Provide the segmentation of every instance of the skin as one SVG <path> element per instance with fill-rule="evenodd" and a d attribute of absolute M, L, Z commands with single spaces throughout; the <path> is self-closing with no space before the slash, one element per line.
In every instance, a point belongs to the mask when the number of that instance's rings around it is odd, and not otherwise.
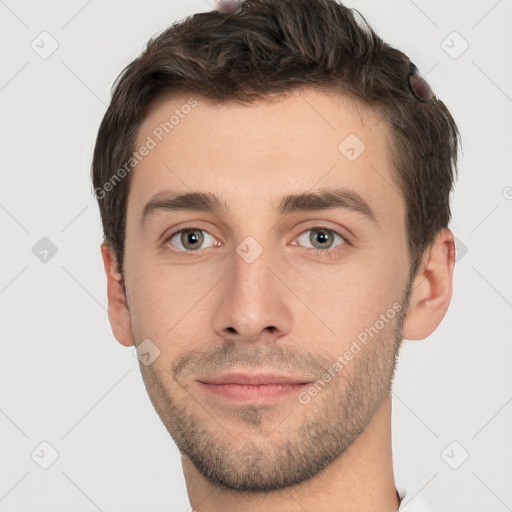
<path fill-rule="evenodd" d="M 393 181 L 387 126 L 376 114 L 344 96 L 306 89 L 270 103 L 259 102 L 247 107 L 232 103 L 217 106 L 200 97 L 197 106 L 136 166 L 128 200 L 124 277 L 119 272 L 109 244 L 101 245 L 107 279 L 110 323 L 116 340 L 127 347 L 149 338 L 161 353 L 150 365 L 139 365 L 154 408 L 179 447 L 191 506 L 197 511 L 236 512 L 242 509 L 260 512 L 324 511 L 393 512 L 399 508 L 392 463 L 391 430 L 391 387 L 401 341 L 423 339 L 437 329 L 451 301 L 455 248 L 450 229 L 440 231 L 412 282 L 408 282 L 410 264 L 405 229 L 405 204 Z M 404 310 L 390 319 L 328 383 L 304 404 L 295 393 L 280 399 L 276 405 L 237 404 L 206 392 L 197 381 L 233 368 L 254 372 L 264 368 L 308 378 L 313 384 L 348 350 L 358 335 L 392 310 L 395 303 L 404 304 Z M 301 211 L 278 216 L 273 209 L 284 195 L 342 186 L 358 192 L 374 211 L 378 225 L 357 212 L 342 208 Z M 143 207 L 158 191 L 215 192 L 229 205 L 229 214 L 197 211 L 157 211 L 141 225 Z M 140 130 L 137 147 L 189 97 L 182 95 L 162 98 L 151 109 Z M 337 147 L 350 134 L 355 134 L 367 147 L 355 161 L 349 161 Z M 173 228 L 199 227 L 204 238 L 195 252 L 179 234 L 165 243 Z M 235 251 L 247 237 L 253 237 L 264 251 L 250 264 Z M 314 228 L 332 230 L 326 242 Z M 326 257 L 326 251 L 342 247 L 338 253 Z"/>

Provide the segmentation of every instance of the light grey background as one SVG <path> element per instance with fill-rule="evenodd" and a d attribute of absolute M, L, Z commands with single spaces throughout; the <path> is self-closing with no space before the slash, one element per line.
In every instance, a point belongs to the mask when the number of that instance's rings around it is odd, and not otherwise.
<path fill-rule="evenodd" d="M 149 402 L 132 349 L 123 347 L 113 338 L 107 318 L 106 282 L 99 250 L 101 235 L 99 215 L 89 178 L 93 144 L 109 98 L 110 87 L 120 71 L 140 53 L 149 37 L 186 15 L 212 9 L 214 0 L 92 0 L 54 1 L 0 0 L 0 135 L 1 147 L 0 228 L 2 236 L 0 267 L 0 512 L 37 511 L 184 511 L 189 509 L 179 453 Z M 458 252 L 452 304 L 438 330 L 425 341 L 405 341 L 394 387 L 393 440 L 396 483 L 422 492 L 436 512 L 504 512 L 512 509 L 512 379 L 511 374 L 512 262 L 512 162 L 511 0 L 434 1 L 418 0 L 375 1 L 361 0 L 346 3 L 359 9 L 384 39 L 408 53 L 455 116 L 465 143 L 454 200 L 452 229 L 457 239 Z M 45 236 L 56 246 L 57 254 L 48 253 L 44 263 L 39 242 Z M 47 59 L 39 54 L 51 50 L 52 38 L 59 46 Z M 52 462 L 52 449 L 59 456 L 46 470 L 40 466 Z"/>

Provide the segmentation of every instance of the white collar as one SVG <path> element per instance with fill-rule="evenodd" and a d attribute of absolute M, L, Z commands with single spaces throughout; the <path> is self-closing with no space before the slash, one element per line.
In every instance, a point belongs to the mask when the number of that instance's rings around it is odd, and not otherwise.
<path fill-rule="evenodd" d="M 406 490 L 406 488 L 399 485 L 395 485 L 397 490 L 400 498 L 400 504 L 398 512 L 432 512 L 431 508 L 423 495 L 415 488 L 410 486 Z"/>

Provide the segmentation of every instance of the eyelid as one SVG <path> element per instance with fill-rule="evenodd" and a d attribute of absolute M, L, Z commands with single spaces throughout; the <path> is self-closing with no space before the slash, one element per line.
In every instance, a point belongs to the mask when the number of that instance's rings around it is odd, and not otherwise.
<path fill-rule="evenodd" d="M 208 233 L 216 238 L 218 238 L 212 234 L 211 229 L 200 225 L 203 223 L 200 221 L 190 221 L 188 222 L 184 222 L 177 225 L 165 231 L 161 237 L 160 236 L 160 241 L 165 244 L 171 237 L 182 231 L 189 230 L 200 230 Z"/>
<path fill-rule="evenodd" d="M 352 243 L 353 239 L 353 235 L 348 229 L 338 225 L 334 226 L 329 225 L 329 222 L 317 220 L 318 221 L 313 220 L 308 222 L 306 226 L 303 225 L 295 230 L 294 231 L 293 238 L 294 242 L 299 236 L 310 230 L 321 230 L 323 229 L 337 234 L 341 237 L 348 243 Z"/>

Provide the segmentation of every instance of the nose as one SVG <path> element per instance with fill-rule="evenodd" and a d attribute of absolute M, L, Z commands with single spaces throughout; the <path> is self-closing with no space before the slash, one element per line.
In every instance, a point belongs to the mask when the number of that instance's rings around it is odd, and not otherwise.
<path fill-rule="evenodd" d="M 256 260 L 249 263 L 237 253 L 233 252 L 232 261 L 233 267 L 220 284 L 222 290 L 217 296 L 216 308 L 213 314 L 213 326 L 216 333 L 221 339 L 242 342 L 251 342 L 263 339 L 274 340 L 284 335 L 290 331 L 293 317 L 291 308 L 293 303 L 292 294 L 288 288 L 284 285 L 279 266 L 269 251 L 264 251 Z"/>

